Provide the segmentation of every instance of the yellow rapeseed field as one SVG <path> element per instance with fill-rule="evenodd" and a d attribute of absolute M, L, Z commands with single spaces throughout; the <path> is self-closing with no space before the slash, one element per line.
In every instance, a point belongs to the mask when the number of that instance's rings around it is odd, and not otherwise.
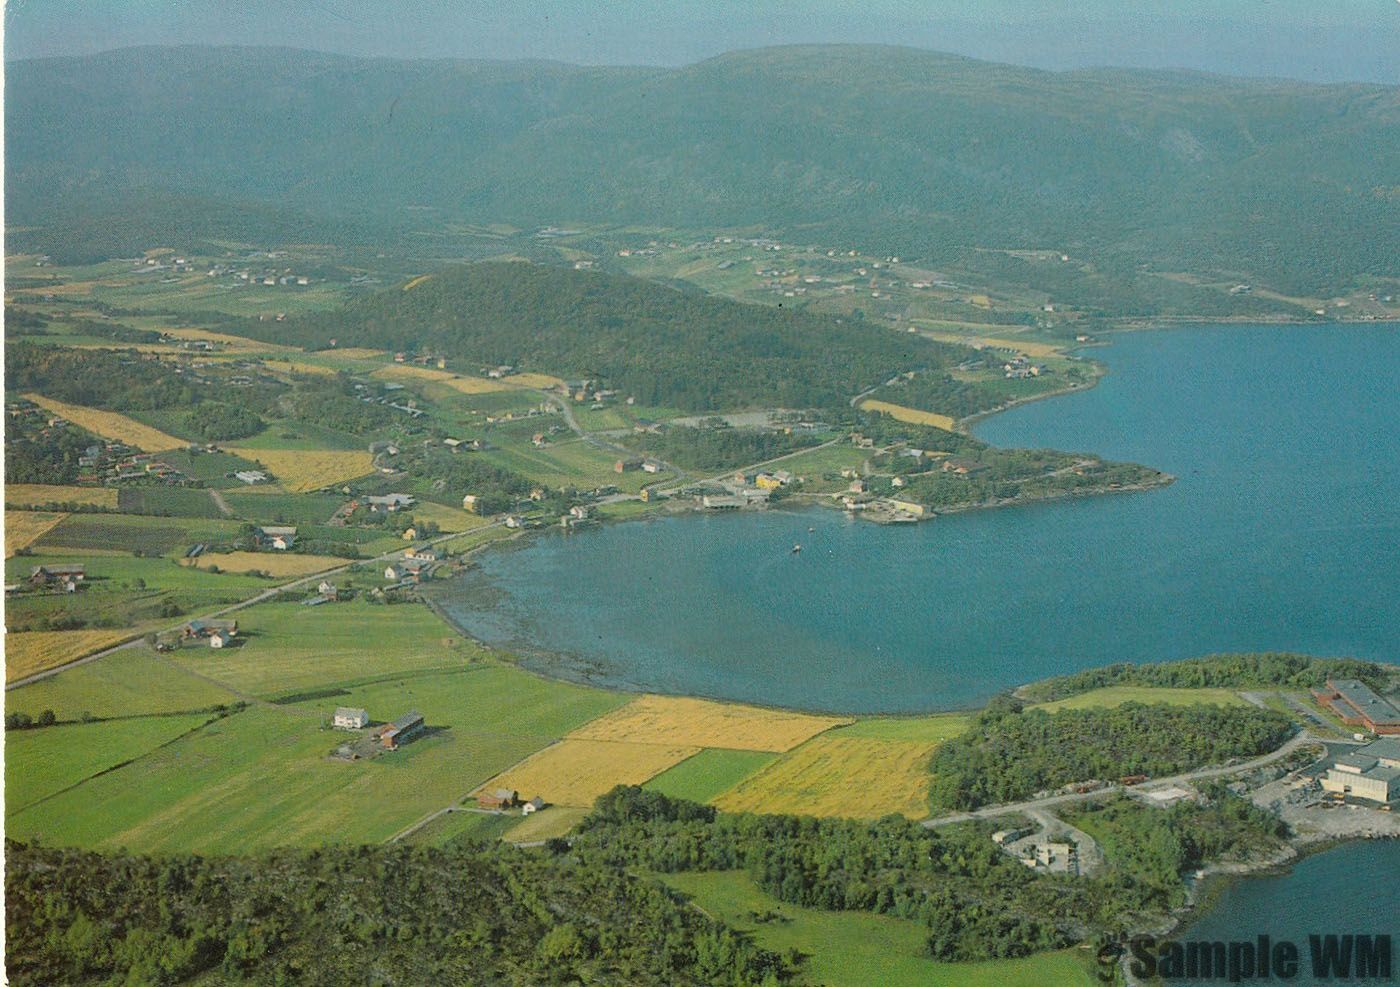
<path fill-rule="evenodd" d="M 873 818 L 896 812 L 915 819 L 927 815 L 928 759 L 936 743 L 877 740 L 864 736 L 819 736 L 760 770 L 714 800 L 721 810 Z"/>
<path fill-rule="evenodd" d="M 249 449 L 229 447 L 226 451 L 239 457 L 260 463 L 273 473 L 287 491 L 296 493 L 316 490 L 364 476 L 373 470 L 373 460 L 369 451 L 290 450 Z"/>
<path fill-rule="evenodd" d="M 949 416 L 907 407 L 874 399 L 867 399 L 861 402 L 860 407 L 865 410 L 886 413 L 898 420 L 918 424 L 929 425 L 951 431 L 957 422 Z"/>
<path fill-rule="evenodd" d="M 33 393 L 23 395 L 29 400 L 100 436 L 122 442 L 147 452 L 156 452 L 186 447 L 189 443 L 117 413 L 68 404 Z"/>
<path fill-rule="evenodd" d="M 698 747 L 624 743 L 579 739 L 571 737 L 544 749 L 483 785 L 482 789 L 489 791 L 500 788 L 514 789 L 525 799 L 539 796 L 557 805 L 590 807 L 598 797 L 620 784 L 638 785 L 699 752 Z"/>
<path fill-rule="evenodd" d="M 227 572 L 247 572 L 259 570 L 276 577 L 305 575 L 338 567 L 346 564 L 346 560 L 337 557 L 278 552 L 251 552 L 238 551 L 227 553 L 206 553 L 185 563 L 207 570 L 212 564 Z"/>
<path fill-rule="evenodd" d="M 647 695 L 640 698 L 588 724 L 571 734 L 569 738 L 622 742 L 784 752 L 833 727 L 852 722 L 849 718 L 823 717 L 749 706 L 725 704 L 692 698 Z"/>
<path fill-rule="evenodd" d="M 116 509 L 118 500 L 118 492 L 115 488 L 30 484 L 7 484 L 4 488 L 4 502 L 9 505 L 28 506 L 38 506 L 54 503 L 73 503 Z"/>
<path fill-rule="evenodd" d="M 11 682 L 39 672 L 65 664 L 137 636 L 138 632 L 131 629 L 105 629 L 100 630 L 52 631 L 27 631 L 10 633 L 5 636 L 5 661 L 6 681 Z"/>
<path fill-rule="evenodd" d="M 53 513 L 37 511 L 8 511 L 4 512 L 4 550 L 7 558 L 28 547 L 68 516 L 66 513 Z"/>

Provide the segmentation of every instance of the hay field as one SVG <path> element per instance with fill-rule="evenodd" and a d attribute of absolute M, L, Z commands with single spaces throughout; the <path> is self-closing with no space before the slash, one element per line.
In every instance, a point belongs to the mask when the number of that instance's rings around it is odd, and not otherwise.
<path fill-rule="evenodd" d="M 346 347 L 344 348 L 334 348 L 316 351 L 316 355 L 325 356 L 338 356 L 343 358 L 359 360 L 375 360 L 382 359 L 388 356 L 388 351 L 359 347 Z"/>
<path fill-rule="evenodd" d="M 66 518 L 68 514 L 33 511 L 7 511 L 4 515 L 4 551 L 7 558 L 28 547 Z"/>
<path fill-rule="evenodd" d="M 489 519 L 460 509 L 426 501 L 420 501 L 408 510 L 416 520 L 434 522 L 443 533 L 455 533 L 468 531 L 489 524 Z"/>
<path fill-rule="evenodd" d="M 405 364 L 394 364 L 374 371 L 371 376 L 386 380 L 404 382 L 432 382 L 446 385 L 464 394 L 472 395 L 503 392 L 516 389 L 511 385 L 500 380 L 475 377 L 464 377 L 448 371 Z"/>
<path fill-rule="evenodd" d="M 816 738 L 720 795 L 713 803 L 722 810 L 874 819 L 896 811 L 913 819 L 927 816 L 928 760 L 936 744 L 916 741 L 886 741 L 863 737 L 822 736 Z"/>
<path fill-rule="evenodd" d="M 41 506 L 53 503 L 74 503 L 116 509 L 118 505 L 118 489 L 59 485 L 21 484 L 6 484 L 4 488 L 4 501 L 6 505 L 29 506 Z"/>
<path fill-rule="evenodd" d="M 564 382 L 560 378 L 541 373 L 531 372 L 523 372 L 508 376 L 505 380 L 510 383 L 537 389 L 547 389 L 562 386 Z"/>
<path fill-rule="evenodd" d="M 928 425 L 952 431 L 957 423 L 949 416 L 907 407 L 874 399 L 866 399 L 859 404 L 863 410 L 886 413 L 898 420 L 916 424 Z"/>
<path fill-rule="evenodd" d="M 296 347 L 279 344 L 267 343 L 244 337 L 195 328 L 176 328 L 164 330 L 166 335 L 182 340 L 203 341 L 221 344 L 231 349 L 254 351 L 273 351 L 290 352 L 297 351 Z"/>
<path fill-rule="evenodd" d="M 276 577 L 305 575 L 347 565 L 349 560 L 337 557 L 277 552 L 255 552 L 238 551 L 227 553 L 206 553 L 194 559 L 186 560 L 183 564 L 208 570 L 211 565 L 217 565 L 222 571 L 243 573 L 259 570 Z"/>
<path fill-rule="evenodd" d="M 330 367 L 324 365 L 287 360 L 276 360 L 268 359 L 263 361 L 264 366 L 270 370 L 308 375 L 327 376 L 336 376 L 337 371 Z"/>
<path fill-rule="evenodd" d="M 1129 702 L 1183 706 L 1201 704 L 1242 707 L 1250 705 L 1235 691 L 1223 688 L 1180 688 L 1124 686 L 1107 686 L 1063 699 L 1036 705 L 1050 713 L 1065 709 L 1099 708 L 1114 707 Z"/>
<path fill-rule="evenodd" d="M 186 447 L 190 442 L 167 434 L 117 413 L 68 404 L 33 393 L 22 395 L 34 403 L 66 418 L 81 427 L 100 436 L 122 442 L 148 452 L 156 452 Z"/>
<path fill-rule="evenodd" d="M 1033 341 L 991 337 L 978 337 L 953 333 L 932 332 L 930 336 L 941 341 L 977 347 L 988 347 L 1008 349 L 1021 352 L 1030 357 L 1047 357 L 1063 354 L 1063 348 L 1052 344 Z"/>
<path fill-rule="evenodd" d="M 68 663 L 140 635 L 139 629 L 114 629 L 59 631 L 28 631 L 8 633 L 5 638 L 5 670 L 7 683 Z"/>
<path fill-rule="evenodd" d="M 849 718 L 825 717 L 749 706 L 725 704 L 692 698 L 647 695 L 577 730 L 570 738 L 641 744 L 704 747 L 761 751 L 784 752 L 833 727 L 851 723 Z"/>
<path fill-rule="evenodd" d="M 255 449 L 227 447 L 227 452 L 251 461 L 259 462 L 272 472 L 287 491 L 298 493 L 311 491 L 362 477 L 373 471 L 373 458 L 368 451 L 300 450 Z"/>
<path fill-rule="evenodd" d="M 698 747 L 612 742 L 570 737 L 535 754 L 489 781 L 482 788 L 488 790 L 507 788 L 517 790 L 523 799 L 541 795 L 546 801 L 559 805 L 589 807 L 600 796 L 619 784 L 638 785 L 699 752 Z"/>

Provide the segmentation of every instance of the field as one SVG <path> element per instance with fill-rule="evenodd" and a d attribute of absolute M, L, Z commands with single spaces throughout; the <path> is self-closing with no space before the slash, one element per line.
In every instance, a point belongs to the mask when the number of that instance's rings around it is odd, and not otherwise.
<path fill-rule="evenodd" d="M 28 392 L 24 397 L 96 435 L 122 442 L 147 452 L 157 452 L 188 446 L 188 441 L 174 437 L 117 413 L 68 404 Z"/>
<path fill-rule="evenodd" d="M 38 540 L 37 546 L 47 550 L 76 550 L 95 553 L 140 553 L 150 556 L 158 556 L 177 550 L 182 554 L 185 548 L 197 542 L 210 542 L 237 537 L 239 526 L 237 522 L 217 519 L 181 519 L 109 514 L 73 514 Z"/>
<path fill-rule="evenodd" d="M 953 333 L 944 333 L 934 332 L 927 335 L 941 341 L 977 347 L 992 347 L 1022 353 L 1029 357 L 1041 358 L 1057 356 L 1063 354 L 1063 347 L 1050 344 L 1019 339 L 979 337 Z"/>
<path fill-rule="evenodd" d="M 21 550 L 28 547 L 66 518 L 67 514 L 36 511 L 7 511 L 4 515 L 4 548 L 6 557 L 12 556 Z"/>
<path fill-rule="evenodd" d="M 488 778 L 613 705 L 618 698 L 599 691 L 541 680 L 510 668 L 487 666 L 465 672 L 411 676 L 293 705 L 251 708 L 223 719 L 168 746 L 11 816 L 6 829 L 19 839 L 41 838 L 53 844 L 157 851 L 241 852 L 278 845 L 379 842 L 432 812 L 456 802 Z M 430 734 L 393 753 L 367 761 L 343 762 L 326 756 L 345 735 L 324 727 L 336 705 L 363 705 L 380 721 L 417 707 L 426 716 Z"/>
<path fill-rule="evenodd" d="M 266 352 L 295 351 L 296 347 L 258 341 L 243 337 L 196 328 L 174 328 L 163 330 L 166 335 L 182 340 L 203 341 L 219 344 L 231 350 Z"/>
<path fill-rule="evenodd" d="M 779 752 L 788 751 L 825 730 L 852 722 L 848 719 L 816 716 L 756 707 L 725 704 L 698 699 L 649 695 L 637 699 L 608 716 L 589 724 L 573 735 L 573 739 Z"/>
<path fill-rule="evenodd" d="M 589 808 L 562 806 L 549 806 L 544 810 L 523 818 L 505 833 L 502 838 L 510 842 L 526 843 L 564 836 L 578 824 L 588 813 Z"/>
<path fill-rule="evenodd" d="M 1123 686 L 1109 686 L 1052 702 L 1039 704 L 1039 708 L 1052 712 L 1064 709 L 1078 709 L 1116 706 L 1129 701 L 1147 704 L 1156 703 L 1175 705 L 1208 704 L 1226 706 L 1248 706 L 1247 702 L 1234 691 L 1221 688 L 1166 688 Z"/>
<path fill-rule="evenodd" d="M 336 557 L 277 552 L 254 552 L 239 551 L 228 553 L 207 553 L 185 563 L 191 567 L 208 570 L 216 564 L 222 571 L 244 573 L 261 570 L 274 577 L 290 577 L 304 575 L 336 568 L 347 564 L 347 560 Z"/>
<path fill-rule="evenodd" d="M 648 781 L 644 787 L 674 797 L 699 802 L 708 802 L 772 762 L 777 756 L 769 752 L 714 749 L 706 749 Z"/>
<path fill-rule="evenodd" d="M 406 844 L 440 846 L 450 843 L 468 840 L 491 841 L 496 840 L 522 820 L 518 813 L 489 813 L 466 810 L 458 810 L 438 817 L 402 839 Z"/>
<path fill-rule="evenodd" d="M 663 477 L 634 470 L 621 475 L 614 471 L 615 454 L 607 454 L 578 439 L 569 439 L 541 448 L 534 448 L 526 439 L 518 444 L 502 445 L 477 455 L 481 458 L 498 466 L 524 474 L 539 484 L 552 487 L 575 485 L 586 487 L 613 485 L 626 492 L 637 492 L 645 485 Z"/>
<path fill-rule="evenodd" d="M 640 784 L 700 751 L 698 747 L 670 746 L 577 739 L 570 737 L 534 755 L 482 786 L 487 789 L 506 788 L 517 790 L 522 798 L 541 797 L 553 804 L 588 808 L 600 796 L 619 784 Z"/>
<path fill-rule="evenodd" d="M 447 533 L 469 531 L 489 523 L 488 519 L 466 511 L 458 507 L 451 507 L 427 501 L 419 501 L 409 511 L 416 521 L 429 521 L 436 524 L 442 532 Z"/>
<path fill-rule="evenodd" d="M 117 489 L 58 485 L 6 484 L 4 488 L 4 504 L 23 507 L 44 506 L 52 503 L 88 505 L 116 509 L 118 500 Z"/>
<path fill-rule="evenodd" d="M 44 631 L 9 632 L 5 637 L 5 665 L 6 681 L 11 682 L 70 662 L 139 635 L 137 629 L 102 629 L 96 630 Z"/>
<path fill-rule="evenodd" d="M 919 741 L 874 740 L 866 737 L 821 736 L 814 739 L 738 784 L 713 801 L 721 810 L 873 818 L 896 812 L 915 819 L 927 816 L 928 759 L 936 744 Z"/>
<path fill-rule="evenodd" d="M 338 371 L 328 366 L 300 361 L 269 360 L 263 360 L 263 366 L 270 370 L 291 373 L 320 376 L 335 376 Z"/>
<path fill-rule="evenodd" d="M 509 383 L 536 389 L 548 389 L 562 386 L 564 382 L 560 378 L 541 373 L 529 372 L 523 372 L 510 375 L 506 379 Z"/>
<path fill-rule="evenodd" d="M 44 709 L 52 709 L 60 720 L 77 720 L 86 713 L 99 718 L 123 716 L 135 717 L 202 709 L 232 702 L 237 698 L 228 690 L 178 667 L 143 647 L 134 647 L 120 651 L 101 660 L 76 667 L 6 693 L 5 702 L 7 710 L 22 711 L 36 718 Z M 11 770 L 22 762 L 11 761 Z"/>
<path fill-rule="evenodd" d="M 938 743 L 963 733 L 968 729 L 971 719 L 968 715 L 960 713 L 946 713 L 926 716 L 902 717 L 889 716 L 863 718 L 852 724 L 832 731 L 830 737 L 861 737 L 881 740 Z"/>
<path fill-rule="evenodd" d="M 123 487 L 118 490 L 118 505 L 121 511 L 137 514 L 216 518 L 223 516 L 207 490 L 175 487 L 160 486 L 156 487 Z"/>
<path fill-rule="evenodd" d="M 135 718 L 94 723 L 83 723 L 9 732 L 6 737 L 6 757 L 23 765 L 23 770 L 7 771 L 5 781 L 5 811 L 9 816 L 40 800 L 145 753 L 184 734 L 209 720 L 209 714 Z"/>
<path fill-rule="evenodd" d="M 863 410 L 886 413 L 898 420 L 916 424 L 928 425 L 951 431 L 956 427 L 956 421 L 949 416 L 907 407 L 873 399 L 866 399 L 859 404 Z"/>
<path fill-rule="evenodd" d="M 463 394 L 471 395 L 484 394 L 514 390 L 513 386 L 500 380 L 476 377 L 465 377 L 448 371 L 403 364 L 393 364 L 374 371 L 371 375 L 377 378 L 404 383 L 430 382 L 443 384 Z"/>
<path fill-rule="evenodd" d="M 225 649 L 194 648 L 180 649 L 177 659 L 184 667 L 245 692 L 266 695 L 423 670 L 461 668 L 482 654 L 478 647 L 456 635 L 423 606 L 401 605 L 390 608 L 357 600 L 307 608 L 293 602 L 268 602 L 239 612 L 239 646 Z"/>
<path fill-rule="evenodd" d="M 926 956 L 927 930 L 914 921 L 861 912 L 829 912 L 786 904 L 758 889 L 746 873 L 728 872 L 665 874 L 664 883 L 691 897 L 705 912 L 753 935 L 757 945 L 783 953 L 793 949 L 809 958 L 804 971 L 807 981 L 835 987 L 984 987 L 1070 987 L 1095 983 L 1071 950 L 1021 959 L 959 964 L 936 963 Z M 755 915 L 781 914 L 779 921 L 754 922 Z"/>
<path fill-rule="evenodd" d="M 373 470 L 372 455 L 367 451 L 350 451 L 228 448 L 229 453 L 260 463 L 276 476 L 286 490 L 297 493 L 312 491 L 362 477 Z"/>

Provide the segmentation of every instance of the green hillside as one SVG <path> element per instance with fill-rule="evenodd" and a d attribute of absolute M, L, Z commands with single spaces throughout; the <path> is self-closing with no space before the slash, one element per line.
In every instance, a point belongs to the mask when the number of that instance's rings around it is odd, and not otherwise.
<path fill-rule="evenodd" d="M 310 234 L 347 225 L 396 234 L 467 222 L 635 224 L 665 227 L 758 227 L 788 236 L 916 255 L 941 264 L 976 247 L 1061 249 L 1126 277 L 1141 266 L 1248 279 L 1291 293 L 1336 292 L 1373 276 L 1396 276 L 1400 245 L 1400 90 L 1392 87 L 1242 80 L 1181 73 L 1098 71 L 1051 73 L 896 47 L 826 46 L 745 51 L 677 69 L 573 67 L 559 64 L 372 60 L 269 49 L 149 48 L 9 64 L 6 108 L 9 205 L 15 245 L 54 250 L 73 245 L 72 201 L 122 203 L 174 195 L 222 202 L 221 209 L 172 223 L 172 208 L 126 214 L 134 232 L 213 236 L 219 222 L 242 231 L 261 222 L 280 236 L 289 224 L 261 210 L 296 209 Z"/>

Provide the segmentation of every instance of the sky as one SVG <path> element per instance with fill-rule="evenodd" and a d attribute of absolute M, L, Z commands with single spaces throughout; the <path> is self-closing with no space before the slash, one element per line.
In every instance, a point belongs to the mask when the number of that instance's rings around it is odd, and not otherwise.
<path fill-rule="evenodd" d="M 4 21 L 6 59 L 86 53 L 142 44 L 277 45 L 370 56 L 518 59 L 539 58 L 586 64 L 680 65 L 736 49 L 782 44 L 852 42 L 901 44 L 1050 69 L 1104 66 L 1193 69 L 1227 74 L 1400 84 L 1400 3 L 1395 0 L 844 0 L 6 0 Z"/>

